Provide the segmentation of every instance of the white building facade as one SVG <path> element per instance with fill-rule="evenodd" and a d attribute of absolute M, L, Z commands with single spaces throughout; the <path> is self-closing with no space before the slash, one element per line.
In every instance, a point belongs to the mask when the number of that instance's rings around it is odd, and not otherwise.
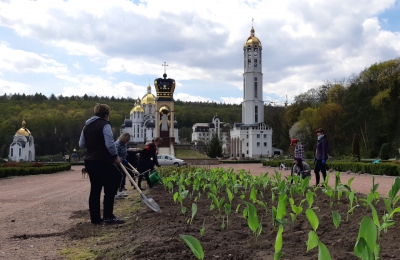
<path fill-rule="evenodd" d="M 234 123 L 233 128 L 230 133 L 230 138 L 231 156 L 235 158 L 252 158 L 265 157 L 269 154 L 273 154 L 272 139 L 272 128 L 264 124 L 263 82 L 262 63 L 262 45 L 260 40 L 256 37 L 254 28 L 251 28 L 251 34 L 245 42 L 243 47 L 244 55 L 243 91 L 242 114 L 242 123 Z"/>
<path fill-rule="evenodd" d="M 216 115 L 212 119 L 211 123 L 197 123 L 192 126 L 192 141 L 196 146 L 200 142 L 204 142 L 202 143 L 206 144 L 210 143 L 214 135 L 217 135 L 222 144 L 222 149 L 224 154 L 227 153 L 228 146 L 227 145 L 228 143 L 229 133 L 223 131 L 223 125 L 225 125 L 225 123 L 221 122 L 220 118 Z"/>
<path fill-rule="evenodd" d="M 156 111 L 156 100 L 155 96 L 151 92 L 151 88 L 150 84 L 147 88 L 147 94 L 144 95 L 142 99 L 138 99 L 130 113 L 129 119 L 125 119 L 123 124 L 121 125 L 120 132 L 121 134 L 125 133 L 129 133 L 131 137 L 130 142 L 135 143 L 147 143 L 152 141 L 154 137 L 157 137 L 155 124 L 156 120 L 156 112 L 158 116 L 159 111 Z M 175 142 L 179 143 L 179 137 L 178 126 L 176 121 L 174 121 L 174 130 Z M 170 122 L 167 123 L 170 125 Z"/>
<path fill-rule="evenodd" d="M 9 151 L 9 161 L 14 161 L 18 162 L 20 161 L 24 161 L 28 162 L 35 161 L 35 154 L 34 139 L 31 133 L 26 127 L 26 123 L 24 120 L 22 123 L 22 127 L 16 132 L 13 138 L 13 141 L 10 146 Z"/>

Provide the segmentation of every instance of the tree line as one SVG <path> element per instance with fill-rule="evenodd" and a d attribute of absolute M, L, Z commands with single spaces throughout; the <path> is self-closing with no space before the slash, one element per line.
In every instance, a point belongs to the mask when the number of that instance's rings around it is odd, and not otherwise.
<path fill-rule="evenodd" d="M 355 75 L 332 82 L 327 82 L 295 97 L 293 103 L 287 106 L 264 105 L 264 122 L 273 128 L 273 146 L 287 151 L 291 138 L 298 138 L 304 144 L 310 158 L 316 142 L 315 129 L 321 127 L 325 129 L 330 143 L 330 149 L 329 154 L 333 156 L 348 155 L 352 154 L 352 142 L 354 135 L 358 135 L 360 142 L 360 152 L 362 157 L 377 157 L 383 144 L 388 145 L 391 156 L 396 156 L 400 143 L 400 118 L 399 110 L 400 88 L 400 58 L 374 64 Z M 119 135 L 121 126 L 125 118 L 129 118 L 130 110 L 134 107 L 136 99 L 128 97 L 119 98 L 99 96 L 57 96 L 53 94 L 48 97 L 40 93 L 29 95 L 17 93 L 0 95 L 0 153 L 1 157 L 7 157 L 9 146 L 15 133 L 21 126 L 22 119 L 26 121 L 27 127 L 32 133 L 35 139 L 36 155 L 46 155 L 70 153 L 74 148 L 78 148 L 78 140 L 85 121 L 93 115 L 93 107 L 97 102 L 109 104 L 111 111 L 111 123 L 115 138 Z M 242 108 L 240 104 L 231 104 L 212 102 L 189 102 L 177 100 L 175 104 L 175 113 L 178 124 L 181 142 L 190 142 L 193 124 L 211 122 L 213 116 L 218 115 L 222 122 L 232 124 L 241 121 Z"/>
<path fill-rule="evenodd" d="M 325 129 L 330 145 L 330 156 L 348 155 L 352 154 L 352 141 L 355 134 L 359 137 L 361 157 L 368 158 L 378 157 L 382 146 L 388 146 L 389 153 L 392 158 L 398 154 L 397 150 L 400 146 L 400 116 L 399 112 L 400 90 L 400 58 L 376 63 L 365 69 L 358 74 L 333 82 L 327 82 L 295 97 L 294 103 L 289 106 L 285 113 L 285 120 L 290 127 L 289 136 L 300 138 L 308 151 L 312 151 L 316 143 L 315 129 L 320 127 Z"/>

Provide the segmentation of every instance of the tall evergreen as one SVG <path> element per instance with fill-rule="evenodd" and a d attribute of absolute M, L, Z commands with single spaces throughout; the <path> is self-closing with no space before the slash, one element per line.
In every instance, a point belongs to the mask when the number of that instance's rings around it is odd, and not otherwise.
<path fill-rule="evenodd" d="M 207 156 L 209 156 L 211 158 L 221 157 L 222 155 L 222 144 L 219 139 L 217 135 L 213 135 L 213 137 L 211 140 L 209 145 L 207 149 Z"/>

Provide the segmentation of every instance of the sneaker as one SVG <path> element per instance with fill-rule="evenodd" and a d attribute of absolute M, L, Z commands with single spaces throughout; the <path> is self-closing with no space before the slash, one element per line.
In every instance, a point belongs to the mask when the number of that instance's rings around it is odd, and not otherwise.
<path fill-rule="evenodd" d="M 126 197 L 129 195 L 123 192 L 117 192 L 117 196 L 120 195 L 118 196 Z"/>
<path fill-rule="evenodd" d="M 112 218 L 104 218 L 104 223 L 107 224 L 124 224 L 125 222 L 125 221 L 116 217 Z"/>

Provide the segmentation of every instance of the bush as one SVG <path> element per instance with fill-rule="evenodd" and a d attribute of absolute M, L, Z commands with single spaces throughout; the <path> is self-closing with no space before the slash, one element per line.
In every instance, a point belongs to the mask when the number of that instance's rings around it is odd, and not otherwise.
<path fill-rule="evenodd" d="M 44 174 L 49 174 L 61 171 L 70 170 L 71 168 L 71 164 L 67 163 L 62 163 L 64 164 L 43 164 L 42 167 L 41 167 L 37 165 L 34 167 L 30 164 L 21 164 L 20 167 L 4 167 L 0 168 L 0 178 L 2 178 L 10 176 L 23 176 L 27 175 Z"/>

